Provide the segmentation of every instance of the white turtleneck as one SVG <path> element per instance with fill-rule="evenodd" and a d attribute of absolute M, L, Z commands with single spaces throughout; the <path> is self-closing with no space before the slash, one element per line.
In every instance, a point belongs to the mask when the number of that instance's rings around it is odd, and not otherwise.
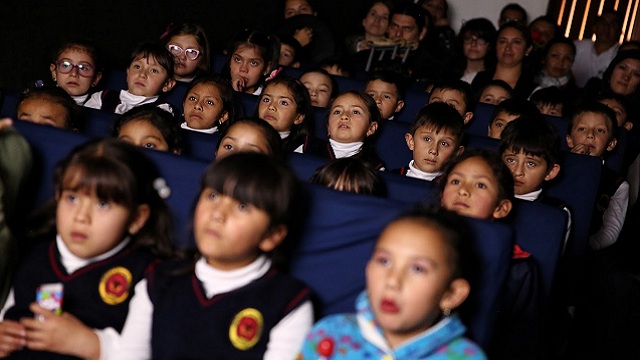
<path fill-rule="evenodd" d="M 363 142 L 341 143 L 336 141 L 332 139 L 329 139 L 329 143 L 333 150 L 336 158 L 342 158 L 349 157 L 353 156 L 357 154 L 362 150 Z"/>
<path fill-rule="evenodd" d="M 197 129 L 189 127 L 187 123 L 185 122 L 184 121 L 181 125 L 181 128 L 187 130 L 203 133 L 210 134 L 216 133 L 218 131 L 218 127 L 216 126 L 210 128 L 202 129 Z"/>
<path fill-rule="evenodd" d="M 434 179 L 442 174 L 442 172 L 425 172 L 415 167 L 415 163 L 413 159 L 409 164 L 409 169 L 406 174 L 407 177 L 410 177 L 424 180 L 429 181 L 433 181 Z"/>
<path fill-rule="evenodd" d="M 138 106 L 155 102 L 159 97 L 158 95 L 150 97 L 141 96 L 135 95 L 131 93 L 127 90 L 121 90 L 119 96 L 121 103 L 117 105 L 117 106 L 114 112 L 118 114 L 122 114 L 131 109 Z M 98 109 L 102 109 L 102 91 L 94 93 L 90 98 L 83 106 Z M 164 108 L 162 110 L 168 110 Z"/>

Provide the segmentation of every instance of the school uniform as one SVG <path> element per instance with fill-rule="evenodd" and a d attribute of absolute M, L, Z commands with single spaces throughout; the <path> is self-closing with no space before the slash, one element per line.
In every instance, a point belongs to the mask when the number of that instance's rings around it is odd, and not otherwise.
<path fill-rule="evenodd" d="M 324 141 L 318 140 L 318 147 L 309 153 L 325 158 L 328 158 L 332 160 L 347 157 L 351 157 L 362 160 L 376 170 L 384 170 L 385 166 L 384 163 L 377 154 L 373 146 L 364 142 L 342 143 L 329 139 L 329 141 Z"/>
<path fill-rule="evenodd" d="M 434 172 L 425 172 L 415 167 L 415 161 L 411 160 L 408 166 L 397 169 L 390 172 L 395 173 L 405 176 L 419 179 L 427 181 L 432 181 L 442 175 L 442 171 Z"/>
<path fill-rule="evenodd" d="M 158 107 L 176 116 L 176 111 L 173 106 L 168 103 L 163 101 L 159 95 L 148 97 L 135 95 L 126 90 L 115 91 L 111 90 L 104 90 L 99 92 L 94 93 L 84 105 L 86 107 L 103 110 L 109 112 L 113 112 L 117 114 L 122 114 L 136 107 L 147 104 L 157 104 Z"/>
<path fill-rule="evenodd" d="M 183 129 L 191 131 L 209 134 L 213 134 L 219 131 L 218 126 L 214 126 L 210 128 L 202 129 L 197 129 L 189 127 L 187 123 L 185 122 L 184 122 L 179 126 Z"/>

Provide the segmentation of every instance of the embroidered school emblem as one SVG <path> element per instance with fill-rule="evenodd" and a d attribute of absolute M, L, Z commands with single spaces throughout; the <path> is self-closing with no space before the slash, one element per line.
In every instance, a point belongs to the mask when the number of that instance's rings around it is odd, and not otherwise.
<path fill-rule="evenodd" d="M 116 305 L 121 303 L 127 299 L 129 294 L 129 290 L 132 280 L 132 276 L 129 270 L 123 267 L 115 267 L 106 272 L 102 277 L 99 284 L 99 292 L 101 297 L 104 302 L 110 305 Z"/>
<path fill-rule="evenodd" d="M 263 316 L 259 311 L 253 308 L 246 308 L 238 313 L 234 318 L 229 329 L 229 334 L 230 340 L 234 347 L 240 350 L 246 350 L 251 348 L 259 341 L 263 328 Z"/>

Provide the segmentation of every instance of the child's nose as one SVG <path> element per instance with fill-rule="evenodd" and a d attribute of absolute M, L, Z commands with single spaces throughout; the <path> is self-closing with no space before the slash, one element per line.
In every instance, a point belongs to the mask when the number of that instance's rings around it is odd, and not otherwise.
<path fill-rule="evenodd" d="M 391 268 L 388 272 L 385 280 L 385 284 L 388 288 L 392 288 L 395 289 L 400 288 L 401 284 L 401 278 L 400 273 L 397 269 L 393 268 Z"/>
<path fill-rule="evenodd" d="M 84 203 L 81 203 L 78 207 L 74 215 L 74 219 L 76 222 L 83 223 L 89 223 L 90 218 L 89 213 L 89 208 L 88 204 Z"/>
<path fill-rule="evenodd" d="M 469 192 L 466 185 L 464 184 L 462 184 L 458 189 L 458 194 L 462 196 L 468 196 L 469 194 Z"/>

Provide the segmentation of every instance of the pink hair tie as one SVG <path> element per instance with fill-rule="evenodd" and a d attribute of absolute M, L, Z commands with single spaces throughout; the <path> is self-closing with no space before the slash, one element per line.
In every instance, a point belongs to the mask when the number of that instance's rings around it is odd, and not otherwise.
<path fill-rule="evenodd" d="M 268 82 L 275 78 L 283 69 L 282 67 L 278 67 L 278 68 L 273 70 L 266 79 L 265 82 Z"/>

